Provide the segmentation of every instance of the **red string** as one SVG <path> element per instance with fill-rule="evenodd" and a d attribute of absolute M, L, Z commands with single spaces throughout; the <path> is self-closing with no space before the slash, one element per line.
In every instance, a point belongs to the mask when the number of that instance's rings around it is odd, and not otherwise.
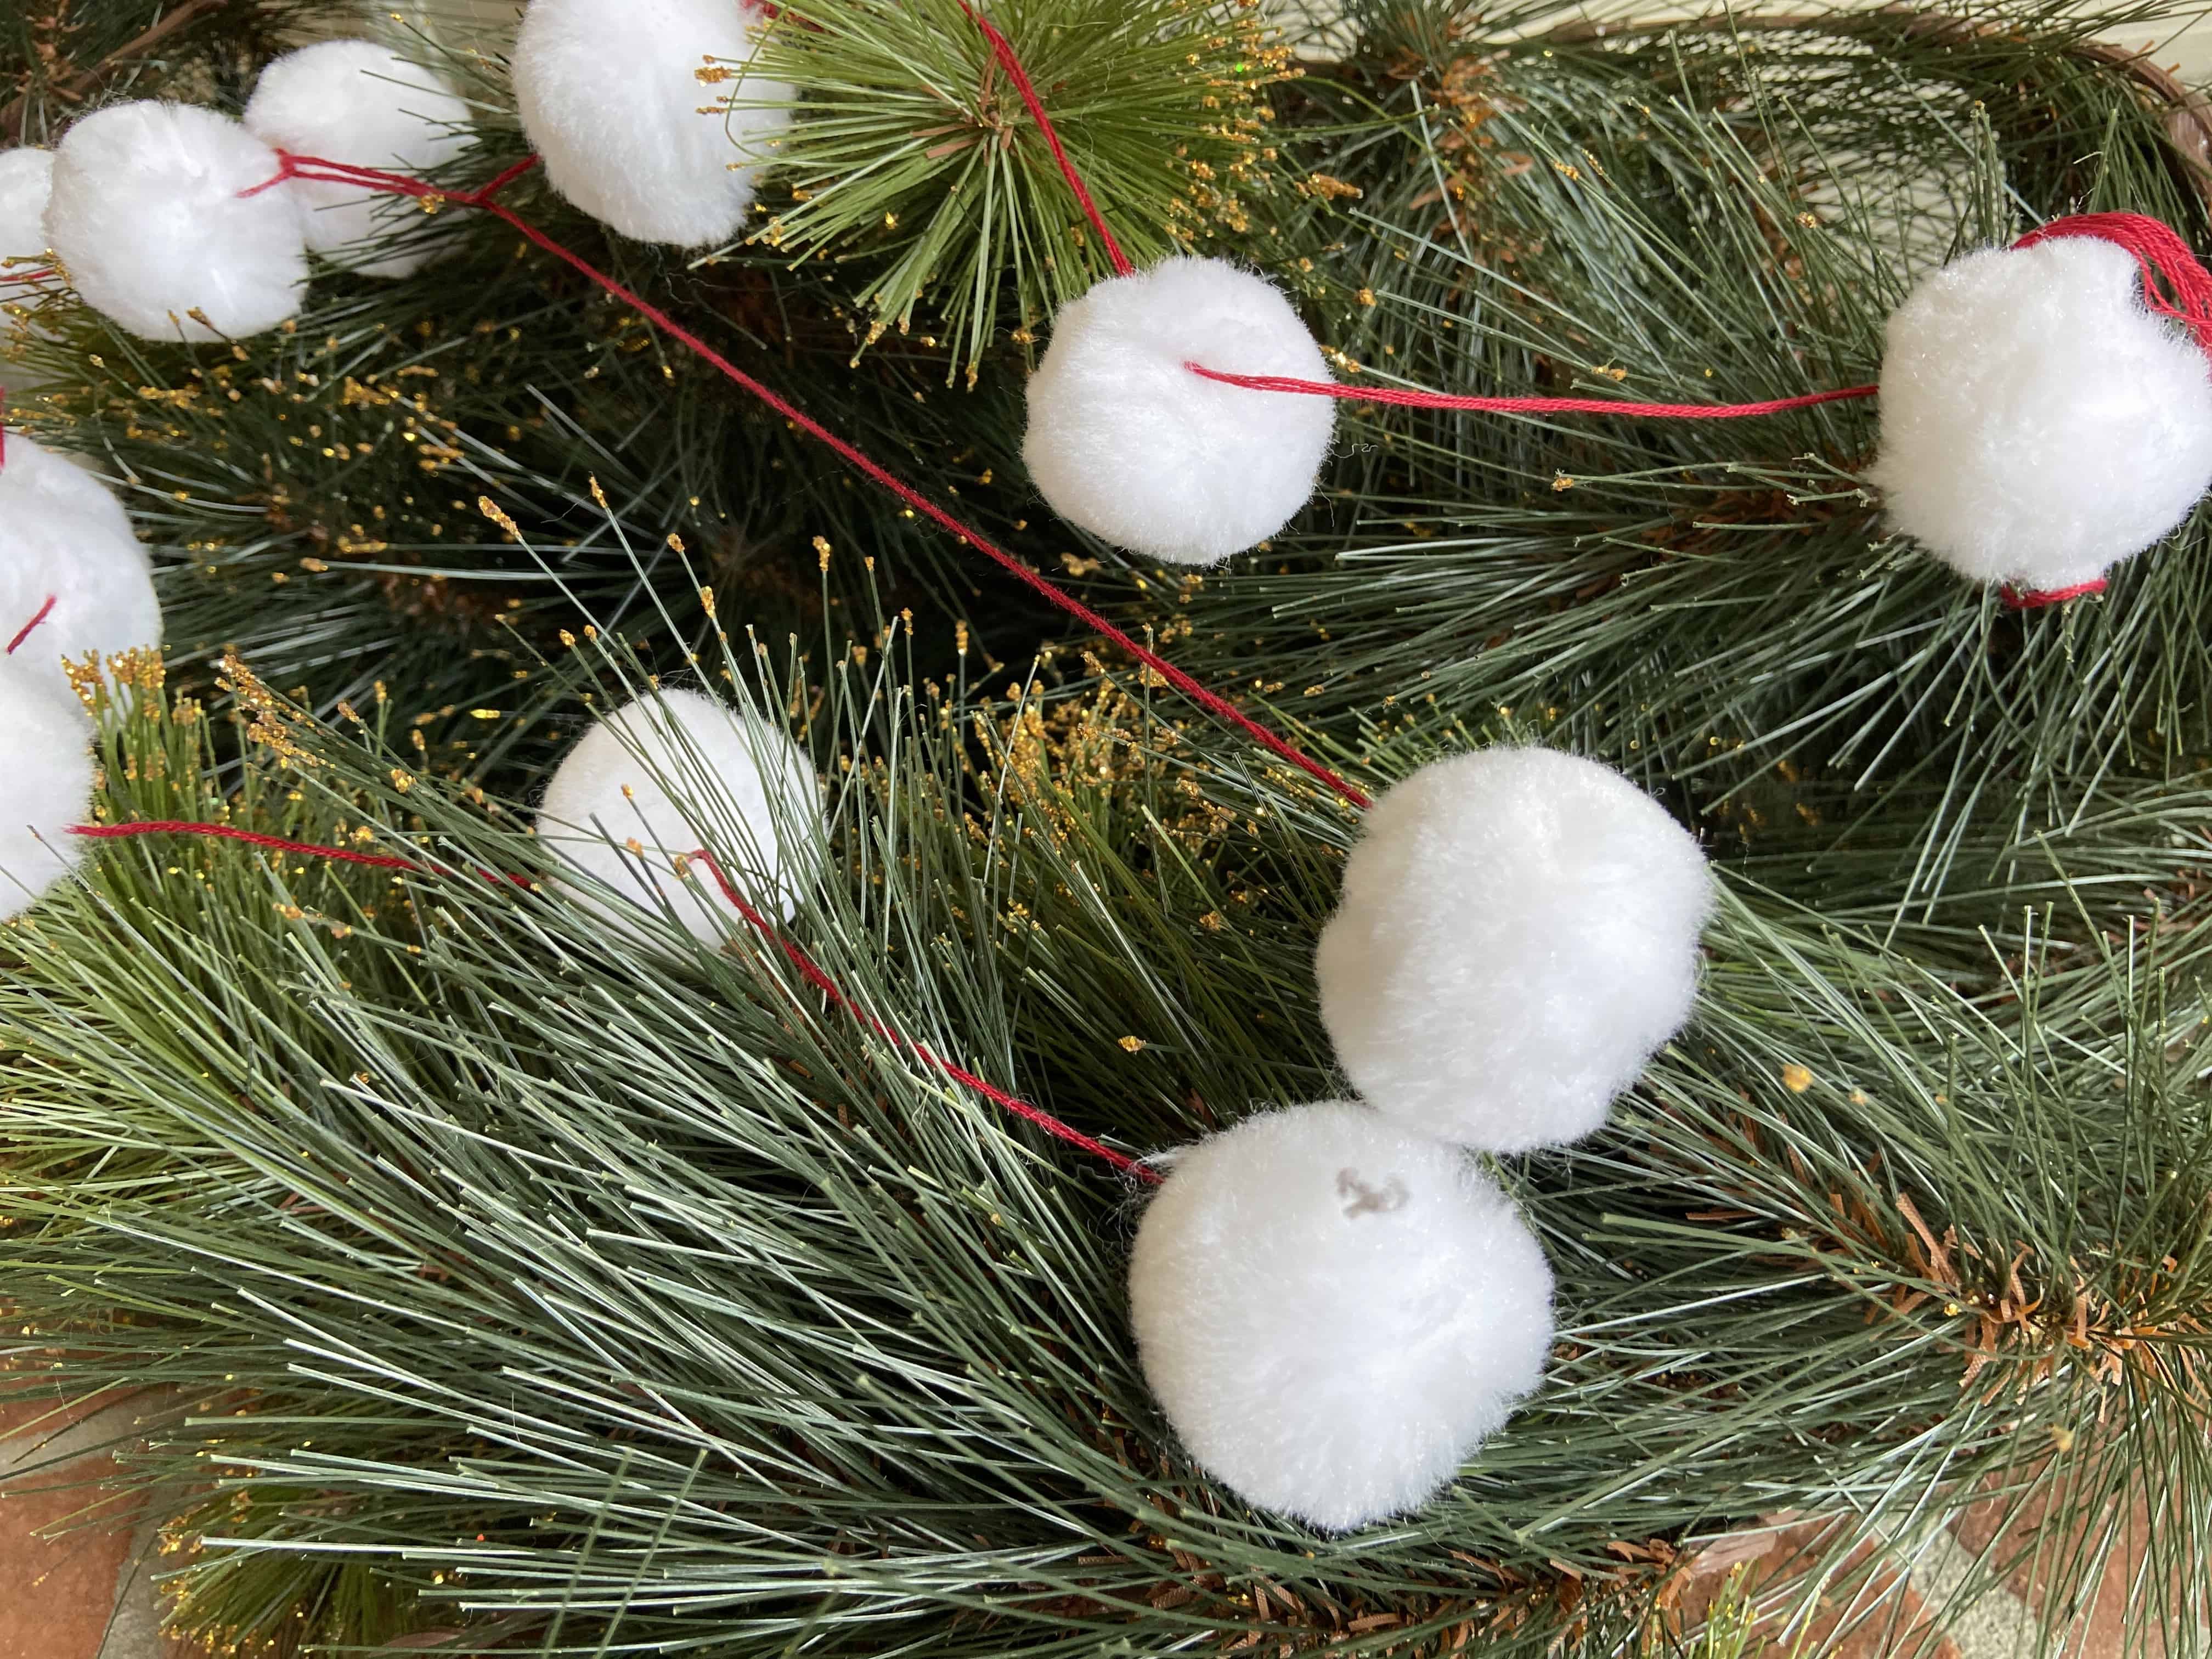
<path fill-rule="evenodd" d="M 905 1036 L 872 1014 L 860 1007 L 797 943 L 783 936 L 732 884 L 711 853 L 701 848 L 684 856 L 706 866 L 724 897 L 751 927 L 776 945 L 805 980 L 831 1004 L 884 1039 L 914 1054 L 929 1066 L 1053 1136 L 1101 1158 L 1121 1171 L 1154 1183 L 1164 1179 L 1157 1171 L 935 1054 L 926 1044 Z M 414 860 L 292 841 L 223 825 L 188 821 L 141 821 L 120 824 L 71 826 L 68 834 L 88 839 L 125 839 L 171 834 L 226 840 L 297 856 L 371 867 L 433 874 L 434 867 Z M 483 878 L 527 888 L 534 884 L 528 877 L 479 870 Z"/>
<path fill-rule="evenodd" d="M 448 192 L 399 175 L 287 154 L 284 176 L 324 182 L 362 184 L 416 198 L 434 198 L 481 209 L 496 216 L 539 248 L 562 260 L 611 294 L 909 507 L 983 554 L 1042 598 L 1113 643 L 1186 696 L 1265 749 L 1316 779 L 1352 805 L 1364 809 L 1371 803 L 1365 793 L 1251 717 L 997 545 L 738 367 L 677 320 L 495 200 L 495 192 L 534 166 L 536 157 L 515 166 L 478 192 Z"/>
<path fill-rule="evenodd" d="M 984 35 L 1048 144 L 1061 173 L 1103 245 L 1116 276 L 1130 276 L 1135 269 L 1124 253 L 1062 145 L 1061 141 L 1018 55 L 1000 32 L 972 8 L 968 0 L 957 0 L 963 11 Z"/>
<path fill-rule="evenodd" d="M 2052 590 L 2021 590 L 2008 586 L 2002 590 L 2002 597 L 2006 608 L 2016 611 L 2039 609 L 2063 603 L 2072 599 L 2105 592 L 2109 585 L 2105 578 L 2100 577 L 2080 583 Z"/>
<path fill-rule="evenodd" d="M 5 654 L 11 656 L 22 646 L 38 627 L 46 621 L 56 607 L 57 598 L 56 594 L 49 593 L 37 613 L 16 632 L 5 648 Z M 4 451 L 0 451 L 0 459 L 4 459 Z"/>
<path fill-rule="evenodd" d="M 1768 415 L 1877 395 L 1878 385 L 1866 385 L 1761 402 L 1733 404 L 1644 404 L 1600 398 L 1464 396 L 1396 387 L 1361 387 L 1338 382 L 1226 373 L 1188 361 L 1182 367 L 1204 379 L 1256 391 L 1330 397 L 1347 402 L 1516 415 L 1592 414 L 1657 419 L 1726 419 Z M 2016 611 L 2040 609 L 2106 589 L 2106 580 L 2100 578 L 2061 589 L 2026 591 L 2006 586 L 2001 595 L 2007 608 Z M 2206 297 L 2212 301 L 2212 277 L 2206 277 Z M 2212 312 L 2208 312 L 2203 326 L 2212 329 Z"/>
<path fill-rule="evenodd" d="M 179 834 L 236 842 L 267 849 L 371 867 L 427 872 L 428 867 L 408 859 L 365 854 L 345 848 L 302 843 L 223 825 L 186 821 L 141 821 L 112 825 L 88 824 L 71 826 L 68 834 L 88 839 L 127 839 L 161 834 Z"/>
<path fill-rule="evenodd" d="M 905 1036 L 855 1003 L 796 942 L 782 935 L 743 896 L 708 852 L 700 848 L 689 855 L 703 862 L 725 898 L 759 932 L 776 944 L 802 976 L 832 1004 L 884 1039 L 911 1052 L 929 1065 L 985 1097 L 1006 1111 L 1103 1160 L 1122 1172 L 1155 1183 L 1163 1178 L 1157 1171 L 1076 1129 L 1033 1105 L 1000 1090 L 977 1075 L 939 1056 L 921 1042 Z"/>
<path fill-rule="evenodd" d="M 1328 397 L 1348 402 L 1506 414 L 1597 414 L 1662 419 L 1723 419 L 1767 415 L 1877 395 L 1879 386 L 1865 385 L 1755 403 L 1731 404 L 1643 404 L 1601 398 L 1503 396 L 1467 396 L 1389 386 L 1363 387 L 1335 381 L 1228 373 L 1187 361 L 1182 367 L 1202 378 L 1251 390 Z"/>
<path fill-rule="evenodd" d="M 153 834 L 182 834 L 232 841 L 268 849 L 372 867 L 430 872 L 431 866 L 405 859 L 359 853 L 349 849 L 302 843 L 226 826 L 188 821 L 140 821 L 121 825 L 72 825 L 67 833 L 88 839 L 131 838 Z M 476 873 L 489 881 L 526 887 L 532 884 L 530 878 L 481 869 Z"/>

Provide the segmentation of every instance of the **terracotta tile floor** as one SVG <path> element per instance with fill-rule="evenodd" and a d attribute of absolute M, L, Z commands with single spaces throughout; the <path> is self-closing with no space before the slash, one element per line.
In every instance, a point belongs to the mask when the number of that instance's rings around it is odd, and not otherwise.
<path fill-rule="evenodd" d="M 0 1400 L 0 1659 L 156 1659 L 161 1652 L 152 1586 L 136 1564 L 141 1546 L 131 1515 L 105 1513 L 82 1529 L 70 1524 L 99 1500 L 95 1484 L 112 1463 L 99 1448 L 129 1423 L 112 1412 L 70 1425 L 42 1420 L 48 1406 Z M 63 1527 L 65 1534 L 51 1539 L 41 1534 Z"/>

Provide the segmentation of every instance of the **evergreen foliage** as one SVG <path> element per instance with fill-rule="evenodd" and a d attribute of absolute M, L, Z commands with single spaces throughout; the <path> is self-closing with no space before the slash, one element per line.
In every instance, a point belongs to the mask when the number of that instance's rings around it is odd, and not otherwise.
<path fill-rule="evenodd" d="M 365 1651 L 406 1637 L 467 1653 L 1743 1653 L 1755 1608 L 1741 1595 L 1692 1630 L 1674 1604 L 1695 1541 L 1786 1510 L 1846 1516 L 1783 1604 L 1863 1586 L 1979 1498 L 2046 1514 L 2039 1583 L 2057 1632 L 2137 1506 L 2156 1522 L 2131 1589 L 2137 1626 L 2181 1650 L 2212 1618 L 2212 1480 L 2205 1438 L 2212 1138 L 2203 1085 L 2208 716 L 2203 520 L 2126 568 L 2104 600 L 2019 616 L 1887 538 L 1855 472 L 1872 445 L 1870 410 L 1686 427 L 1352 411 L 1319 502 L 1273 546 L 1206 575 L 1142 569 L 1048 520 L 1017 460 L 1025 335 L 1097 270 L 1074 208 L 953 0 L 829 0 L 782 14 L 766 61 L 804 95 L 760 236 L 694 262 L 614 242 L 532 185 L 513 202 L 799 403 L 1371 787 L 1480 741 L 1551 741 L 1620 764 L 1707 835 L 1725 887 L 1698 1018 L 1594 1143 L 1502 1164 L 1559 1272 L 1562 1342 L 1548 1387 L 1427 1510 L 1340 1540 L 1248 1509 L 1183 1460 L 1136 1372 L 1120 1296 L 1138 1193 L 822 1000 L 768 939 L 624 935 L 539 888 L 528 803 L 563 737 L 655 676 L 702 680 L 789 716 L 828 778 L 834 867 L 791 931 L 869 1017 L 1134 1154 L 1160 1152 L 1261 1105 L 1338 1093 L 1310 966 L 1356 817 L 1061 626 L 690 359 L 491 224 L 453 217 L 453 255 L 404 284 L 323 276 L 297 328 L 230 349 L 145 347 L 69 308 L 6 349 L 46 379 L 19 417 L 116 477 L 161 562 L 173 651 L 82 682 L 103 725 L 103 819 L 192 819 L 420 860 L 398 873 L 182 837 L 103 843 L 86 878 L 0 935 L 0 1289 L 19 1385 L 62 1401 L 131 1390 L 149 1431 L 123 1476 L 168 1516 L 179 1627 L 243 1652 Z M 1758 398 L 1871 379 L 1883 314 L 1917 270 L 2055 212 L 2123 206 L 2209 234 L 2178 89 L 2092 43 L 2150 12 L 1805 15 L 1598 31 L 1557 9 L 1390 6 L 1271 44 L 1245 8 L 1032 0 L 995 9 L 1133 253 L 1194 238 L 1280 275 L 1349 374 L 1434 387 Z M 85 100 L 167 89 L 234 108 L 283 30 L 339 7 L 228 0 L 63 28 L 0 23 L 0 97 L 20 79 L 35 137 Z M 416 40 L 484 111 L 469 181 L 520 155 L 496 58 L 431 19 Z M 1194 191 L 1191 160 L 1240 174 L 1236 204 Z M 922 131 L 915 107 L 949 100 L 969 144 Z M 108 57 L 166 18 L 159 56 Z"/>

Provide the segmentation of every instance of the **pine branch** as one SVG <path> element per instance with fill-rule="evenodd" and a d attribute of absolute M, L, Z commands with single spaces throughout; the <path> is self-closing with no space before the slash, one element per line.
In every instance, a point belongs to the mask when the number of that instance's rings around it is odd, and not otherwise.
<path fill-rule="evenodd" d="M 231 353 L 144 349 L 64 314 L 40 428 L 103 457 L 160 544 L 182 688 L 143 661 L 105 705 L 103 811 L 404 849 L 426 873 L 344 869 L 224 844 L 106 844 L 88 878 L 0 936 L 0 1297 L 47 1398 L 160 1379 L 193 1406 L 130 1459 L 186 1547 L 181 1622 L 222 1641 L 479 1646 L 992 1656 L 1206 1648 L 1603 1655 L 1686 1641 L 1668 1598 L 1698 1540 L 1784 1508 L 1846 1515 L 1734 1630 L 1838 1585 L 1878 1625 L 1883 1567 L 1968 1504 L 1993 1497 L 2045 1522 L 2050 1608 L 2083 1591 L 2138 1500 L 2163 1522 L 2131 1594 L 2148 1626 L 2187 1631 L 2207 1613 L 2212 1473 L 2204 1456 L 2212 1142 L 2195 1051 L 2207 1018 L 2206 684 L 2202 532 L 2039 630 L 1973 605 L 1879 532 L 1851 469 L 1868 434 L 1842 411 L 1727 437 L 1358 416 L 1315 516 L 1231 571 L 1162 580 L 1038 521 L 1017 546 L 1092 578 L 1197 669 L 1372 782 L 1486 739 L 1559 741 L 1622 763 L 1711 833 L 1727 884 L 1698 1018 L 1597 1141 L 1504 1168 L 1559 1267 L 1565 1340 L 1547 1391 L 1426 1511 L 1347 1541 L 1249 1510 L 1185 1461 L 1135 1371 L 1120 1298 L 1129 1194 L 829 1006 L 751 936 L 714 951 L 647 918 L 641 936 L 481 871 L 543 872 L 526 803 L 562 737 L 651 674 L 694 674 L 792 713 L 829 779 L 835 871 L 793 927 L 870 1014 L 1129 1150 L 1168 1148 L 1267 1103 L 1337 1092 L 1309 966 L 1354 821 L 1333 801 L 1064 641 L 1012 677 L 966 643 L 966 569 L 601 307 L 477 226 L 413 284 L 325 281 L 297 331 Z M 1902 276 L 2059 203 L 2128 204 L 2197 225 L 2202 203 L 2136 74 L 2045 9 L 1972 39 L 1846 21 L 1743 47 L 1711 29 L 1508 52 L 1559 15 L 1522 7 L 1474 40 L 1460 14 L 1376 6 L 1347 71 L 1277 93 L 1286 187 L 1252 230 L 1346 356 L 1407 381 L 1771 393 L 1865 373 Z M 994 526 L 1025 519 L 1013 341 L 966 394 L 931 402 L 965 348 L 866 336 L 841 305 L 906 256 L 861 226 L 818 271 L 758 248 L 684 270 L 526 198 L 551 223 Z M 1025 252 L 975 254 L 976 328 L 1016 325 L 1064 208 L 1031 155 L 1007 175 Z M 1167 211 L 1146 112 L 1101 92 L 1104 190 Z M 977 228 L 939 171 L 899 211 L 971 251 Z M 921 46 L 976 71 L 975 41 L 924 7 Z M 860 100 L 793 141 L 833 158 L 869 112 Z M 216 654 L 248 641 L 299 706 Z M 495 68 L 448 64 L 489 109 L 505 107 Z M 464 172 L 512 155 L 495 121 Z"/>
<path fill-rule="evenodd" d="M 1969 46 L 1990 33 L 1994 27 L 1987 18 L 1949 15 L 1936 9 L 1894 4 L 1845 11 L 1720 13 L 1691 19 L 1580 21 L 1546 30 L 1537 38 L 1553 46 L 1617 45 L 1636 39 L 1705 32 L 1738 38 L 1766 33 L 1797 33 L 1844 38 L 1868 33 L 1951 46 Z M 2166 135 L 2177 155 L 2192 165 L 2196 190 L 2212 193 L 2212 103 L 2173 70 L 2155 63 L 2153 46 L 2133 50 L 2102 39 L 2078 39 L 2065 42 L 2064 52 L 2087 64 L 2113 69 L 2137 84 L 2152 106 L 2166 113 Z"/>
<path fill-rule="evenodd" d="M 1601 1142 L 1508 1169 L 1559 1267 L 1565 1342 L 1547 1395 L 1437 1504 L 1378 1536 L 1329 1541 L 1245 1509 L 1181 1461 L 1133 1370 L 1115 1285 L 1125 1194 L 815 1000 L 774 951 L 610 932 L 586 912 L 476 872 L 538 868 L 533 839 L 416 769 L 385 714 L 327 732 L 233 672 L 258 713 L 239 794 L 219 808 L 202 780 L 216 726 L 144 691 L 106 766 L 116 816 L 209 816 L 322 841 L 367 833 L 436 866 L 422 878 L 333 868 L 222 844 L 103 848 L 89 891 L 42 908 L 0 994 L 13 1088 L 0 1291 L 60 1364 L 39 1386 L 84 1392 L 137 1375 L 253 1407 L 174 1425 L 136 1463 L 143 1480 L 215 1485 L 177 1524 L 204 1534 L 185 1608 L 194 1629 L 245 1638 L 317 1609 L 300 1637 L 343 1643 L 488 1620 L 555 1650 L 714 1638 L 731 1653 L 781 1650 L 798 1620 L 825 1652 L 1094 1653 L 1134 1642 L 1325 1639 L 1348 1654 L 1481 1633 L 1505 1654 L 1603 1650 L 1647 1626 L 1682 1541 L 1779 1507 L 1862 1511 L 1819 1551 L 1840 1571 L 1874 1532 L 1902 1540 L 1998 1488 L 2087 1521 L 2136 1492 L 2157 1447 L 2203 1410 L 2211 1142 L 2189 1050 L 2210 935 L 2190 926 L 2063 954 L 2037 939 L 1966 994 L 1863 938 L 1740 883 L 1724 908 L 1700 1020 Z M 1346 824 L 1303 781 L 1239 771 L 1235 751 L 1117 691 L 1066 704 L 908 698 L 897 642 L 787 692 L 832 765 L 841 872 L 796 925 L 827 969 L 877 1014 L 1135 1149 L 1167 1146 L 1260 1103 L 1328 1089 L 1300 946 L 1327 908 Z M 2175 1515 L 2170 1611 L 2202 1613 L 2207 1486 L 2188 1464 L 2159 1472 Z M 2022 1456 L 2066 1435 L 2106 1449 L 2045 1476 Z M 996 733 L 975 775 L 958 735 L 981 719 Z M 610 696 L 625 651 L 584 654 Z M 1395 766 L 1450 737 L 1441 726 L 1401 740 Z M 2055 1604 L 2094 1564 L 2053 1563 Z M 1616 1543 L 1664 1542 L 1625 1566 Z"/>
<path fill-rule="evenodd" d="M 197 23 L 229 8 L 235 0 L 183 0 L 139 33 L 94 63 L 57 77 L 34 90 L 28 86 L 0 111 L 0 136 L 10 143 L 21 143 L 27 120 L 39 95 L 77 104 L 120 68 L 150 55 L 155 50 Z"/>

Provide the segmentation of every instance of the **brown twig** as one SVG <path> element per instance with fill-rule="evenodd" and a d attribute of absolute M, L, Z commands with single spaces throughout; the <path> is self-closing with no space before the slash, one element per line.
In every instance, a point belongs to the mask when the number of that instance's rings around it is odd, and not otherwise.
<path fill-rule="evenodd" d="M 210 14 L 233 3 L 233 0 L 185 0 L 129 41 L 88 68 L 53 82 L 46 89 L 48 94 L 72 102 L 79 100 L 121 65 L 145 54 L 190 25 Z M 0 136 L 19 143 L 33 100 L 33 92 L 27 88 L 0 112 Z"/>

